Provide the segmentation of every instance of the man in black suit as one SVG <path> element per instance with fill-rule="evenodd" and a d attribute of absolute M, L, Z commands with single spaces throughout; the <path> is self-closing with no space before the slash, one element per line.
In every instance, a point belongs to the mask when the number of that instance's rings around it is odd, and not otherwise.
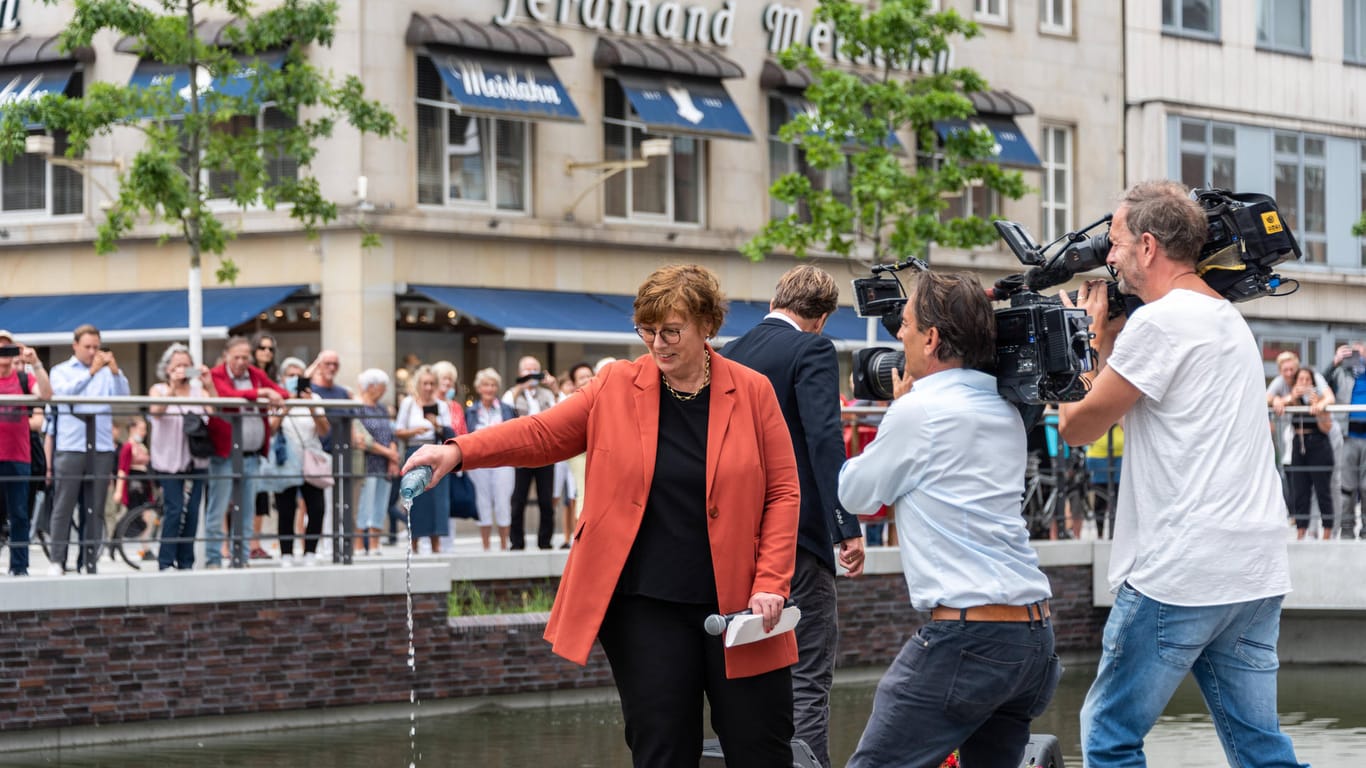
<path fill-rule="evenodd" d="M 749 332 L 723 347 L 722 355 L 766 375 L 772 382 L 794 444 L 801 490 L 801 506 L 796 566 L 791 586 L 791 596 L 803 613 L 796 630 L 800 660 L 792 668 L 795 736 L 805 741 L 825 767 L 830 765 L 828 745 L 829 698 L 838 634 L 836 622 L 835 547 L 839 549 L 839 562 L 852 577 L 862 574 L 864 555 L 862 535 L 857 518 L 841 509 L 837 500 L 838 475 L 845 458 L 840 419 L 838 359 L 832 342 L 819 334 L 838 305 L 838 288 L 829 273 L 809 264 L 790 269 L 779 281 L 769 315 Z"/>

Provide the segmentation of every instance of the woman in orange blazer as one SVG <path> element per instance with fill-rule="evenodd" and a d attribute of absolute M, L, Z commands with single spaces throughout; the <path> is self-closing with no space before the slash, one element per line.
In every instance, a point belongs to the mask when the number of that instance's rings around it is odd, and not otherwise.
<path fill-rule="evenodd" d="M 584 665 L 597 637 L 612 667 L 626 723 L 626 738 L 636 766 L 695 768 L 701 759 L 703 693 L 712 707 L 712 721 L 729 766 L 788 768 L 791 764 L 792 708 L 789 669 L 797 657 L 793 632 L 730 649 L 702 630 L 706 615 L 751 610 L 772 629 L 787 597 L 795 560 L 799 488 L 791 442 L 772 387 L 765 377 L 719 356 L 706 342 L 721 326 L 726 307 L 714 274 L 702 267 L 687 265 L 660 268 L 643 283 L 633 305 L 637 332 L 650 348 L 647 356 L 606 366 L 591 383 L 553 408 L 421 450 L 406 462 L 404 473 L 423 463 L 435 468 L 434 483 L 457 466 L 545 465 L 587 452 L 586 499 L 545 634 L 555 653 Z"/>

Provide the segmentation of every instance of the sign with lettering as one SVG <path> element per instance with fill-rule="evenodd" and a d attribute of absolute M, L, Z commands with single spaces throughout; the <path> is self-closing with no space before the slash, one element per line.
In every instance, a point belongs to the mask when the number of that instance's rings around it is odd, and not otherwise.
<path fill-rule="evenodd" d="M 59 94 L 65 91 L 73 71 L 71 67 L 36 70 L 25 69 L 17 72 L 0 74 L 0 110 L 7 106 L 35 100 L 49 94 Z"/>
<path fill-rule="evenodd" d="M 558 79 L 548 63 L 543 60 L 523 59 L 483 54 L 478 55 L 451 54 L 433 57 L 434 62 L 453 99 L 466 111 L 528 118 L 579 121 L 580 116 L 562 83 Z"/>

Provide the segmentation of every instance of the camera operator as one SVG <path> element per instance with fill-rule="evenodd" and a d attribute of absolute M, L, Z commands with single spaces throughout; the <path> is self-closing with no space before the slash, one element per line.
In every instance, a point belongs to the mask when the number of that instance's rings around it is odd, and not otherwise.
<path fill-rule="evenodd" d="M 1126 466 L 1120 484 L 1108 581 L 1117 595 L 1104 632 L 1102 660 L 1080 716 L 1085 765 L 1092 768 L 1143 764 L 1143 739 L 1188 671 L 1195 674 L 1231 765 L 1298 766 L 1290 739 L 1279 731 L 1276 703 L 1277 644 L 1282 597 L 1290 588 L 1285 531 L 1286 511 L 1267 427 L 1260 352 L 1243 316 L 1196 274 L 1195 264 L 1209 231 L 1205 212 L 1174 182 L 1154 181 L 1137 184 L 1123 195 L 1111 223 L 1108 263 L 1117 273 L 1120 290 L 1145 302 L 1129 319 L 1110 318 L 1104 281 L 1088 281 L 1077 296 L 1092 318 L 1098 360 L 1089 393 L 1079 402 L 1060 404 L 1060 434 L 1072 446 L 1092 442 L 1123 416 L 1126 430 Z"/>
<path fill-rule="evenodd" d="M 907 642 L 877 687 L 872 714 L 849 766 L 936 765 L 957 748 L 965 765 L 1018 766 L 1028 743 L 1030 721 L 1044 712 L 1055 691 L 1062 670 L 1054 651 L 1049 582 L 1040 569 L 1021 514 L 1027 438 L 1019 412 L 998 394 L 996 378 L 979 370 L 994 363 L 996 323 L 981 284 L 974 277 L 924 273 L 904 308 L 898 337 L 905 347 L 905 378 L 893 370 L 894 399 L 876 437 L 861 455 L 849 460 L 841 471 L 838 496 L 845 509 L 856 514 L 874 513 L 882 504 L 895 505 L 902 560 L 912 606 L 933 618 Z"/>

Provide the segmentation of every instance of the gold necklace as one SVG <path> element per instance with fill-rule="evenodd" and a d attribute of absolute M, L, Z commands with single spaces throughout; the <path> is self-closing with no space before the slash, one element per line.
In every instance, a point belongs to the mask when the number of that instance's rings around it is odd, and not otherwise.
<path fill-rule="evenodd" d="M 703 381 L 697 391 L 687 394 L 681 394 L 670 386 L 666 376 L 661 373 L 661 380 L 666 390 L 676 399 L 681 402 L 688 402 L 698 397 L 705 388 L 709 385 L 710 379 L 710 358 L 709 354 L 704 359 L 704 376 Z"/>

